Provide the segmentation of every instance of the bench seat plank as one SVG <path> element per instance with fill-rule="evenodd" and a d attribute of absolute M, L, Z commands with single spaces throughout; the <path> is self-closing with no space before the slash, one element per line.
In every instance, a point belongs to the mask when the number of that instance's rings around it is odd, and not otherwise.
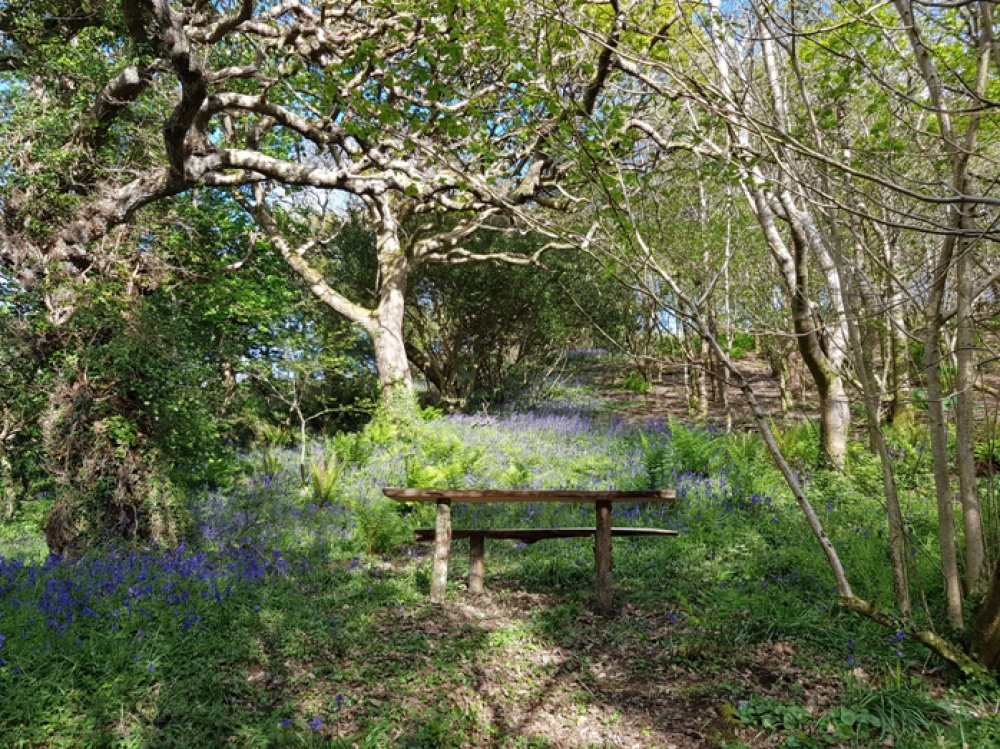
<path fill-rule="evenodd" d="M 502 539 L 517 539 L 529 544 L 548 539 L 585 537 L 595 535 L 596 527 L 562 527 L 557 528 L 523 529 L 451 529 L 451 539 L 460 539 L 476 537 Z M 612 536 L 625 537 L 654 536 L 678 536 L 678 531 L 669 529 L 630 527 L 612 527 L 611 532 Z M 415 539 L 419 542 L 433 542 L 436 538 L 435 529 L 428 528 L 415 530 Z"/>
<path fill-rule="evenodd" d="M 460 503 L 518 502 L 555 502 L 585 504 L 592 504 L 599 501 L 658 503 L 675 501 L 675 492 L 671 490 L 599 491 L 529 490 L 508 490 L 504 489 L 486 490 L 415 489 L 411 488 L 385 488 L 382 493 L 387 497 L 397 501 L 427 502 L 447 500 Z"/>

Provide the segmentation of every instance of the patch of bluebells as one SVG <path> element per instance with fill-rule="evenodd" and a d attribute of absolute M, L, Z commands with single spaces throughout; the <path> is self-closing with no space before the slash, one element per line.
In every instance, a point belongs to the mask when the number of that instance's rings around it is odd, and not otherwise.
<path fill-rule="evenodd" d="M 252 544 L 289 551 L 296 549 L 325 549 L 333 543 L 348 536 L 350 532 L 350 519 L 342 505 L 325 506 L 297 501 L 299 482 L 286 472 L 278 475 L 266 475 L 248 479 L 227 490 L 207 492 L 192 499 L 189 506 L 199 537 L 205 544 L 217 547 Z"/>
<path fill-rule="evenodd" d="M 581 414 L 534 413 L 497 415 L 451 416 L 428 425 L 439 442 L 454 441 L 462 450 L 485 455 L 464 478 L 463 486 L 470 488 L 513 488 L 504 472 L 522 465 L 530 475 L 527 484 L 518 483 L 518 488 L 611 490 L 644 488 L 649 473 L 638 438 L 639 430 L 618 420 L 608 421 Z M 702 524 L 742 513 L 769 514 L 772 521 L 780 522 L 779 505 L 769 492 L 744 495 L 729 485 L 723 468 L 708 476 L 666 465 L 659 473 L 662 486 L 676 490 L 678 503 L 694 511 L 685 514 L 665 504 L 616 504 L 613 509 L 615 524 L 630 525 L 648 524 L 689 533 L 689 522 Z M 592 522 L 593 509 L 587 505 L 529 503 L 510 505 L 458 505 L 452 509 L 455 526 L 494 526 L 511 523 L 526 527 L 534 525 L 585 525 Z M 378 449 L 364 467 L 345 470 L 344 491 L 377 502 L 380 487 L 405 482 L 405 462 L 390 450 Z M 669 424 L 650 421 L 641 430 L 656 445 L 670 441 Z"/>
<path fill-rule="evenodd" d="M 103 555 L 67 561 L 51 556 L 39 565 L 20 560 L 0 558 L 0 622 L 7 622 L 21 630 L 21 637 L 0 638 L 0 647 L 7 644 L 7 660 L 22 656 L 44 638 L 48 650 L 54 642 L 64 641 L 69 646 L 81 645 L 79 634 L 99 626 L 112 632 L 138 630 L 136 637 L 140 642 L 145 637 L 144 623 L 155 622 L 162 627 L 169 618 L 186 631 L 202 621 L 205 605 L 226 606 L 239 595 L 273 577 L 286 574 L 288 562 L 283 551 L 251 546 L 229 546 L 215 553 L 183 546 L 170 550 L 159 549 L 123 551 L 107 550 Z M 147 664 L 148 674 L 156 671 L 153 663 Z"/>

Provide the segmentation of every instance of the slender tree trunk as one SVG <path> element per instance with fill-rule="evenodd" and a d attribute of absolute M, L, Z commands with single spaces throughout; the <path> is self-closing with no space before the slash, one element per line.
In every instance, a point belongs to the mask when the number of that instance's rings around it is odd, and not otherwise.
<path fill-rule="evenodd" d="M 691 368 L 690 361 L 685 352 L 682 372 L 683 376 L 684 401 L 690 411 L 693 396 L 691 384 L 691 376 L 690 372 Z"/>
<path fill-rule="evenodd" d="M 945 238 L 940 260 L 935 270 L 936 275 L 926 310 L 926 327 L 924 339 L 924 347 L 928 416 L 928 425 L 931 439 L 932 461 L 937 503 L 939 540 L 947 606 L 950 623 L 956 629 L 963 629 L 962 593 L 956 553 L 954 516 L 951 493 L 950 470 L 947 448 L 948 437 L 945 423 L 943 402 L 944 396 L 941 378 L 940 338 L 941 326 L 941 304 L 944 294 L 947 270 L 949 266 L 954 245 L 954 237 Z"/>
<path fill-rule="evenodd" d="M 3 519 L 10 520 L 14 518 L 19 508 L 19 493 L 16 480 L 13 474 L 13 468 L 8 456 L 5 452 L 0 454 L 0 493 L 3 507 L 2 514 Z"/>
<path fill-rule="evenodd" d="M 782 350 L 778 349 L 772 352 L 771 359 L 771 367 L 778 380 L 780 404 L 781 412 L 783 417 L 787 417 L 793 408 L 793 400 L 789 385 L 789 367 Z"/>
<path fill-rule="evenodd" d="M 965 535 L 966 565 L 966 590 L 970 597 L 979 597 L 984 591 L 987 573 L 982 515 L 975 472 L 974 439 L 974 394 L 973 389 L 975 378 L 974 345 L 972 310 L 973 285 L 970 258 L 971 249 L 960 240 L 956 271 L 957 309 L 956 359 L 957 363 L 956 386 L 957 393 L 956 410 L 956 460 Z"/>
<path fill-rule="evenodd" d="M 709 372 L 711 365 L 710 354 L 707 342 L 701 336 L 699 347 L 695 375 L 697 382 L 697 393 L 696 414 L 699 419 L 703 419 L 708 416 L 709 408 Z"/>
<path fill-rule="evenodd" d="M 909 378 L 909 358 L 906 333 L 906 322 L 902 306 L 903 300 L 901 292 L 894 291 L 890 297 L 889 322 L 889 345 L 890 359 L 888 375 L 890 397 L 889 418 L 893 424 L 902 425 L 911 422 L 913 418 L 913 409 Z"/>
<path fill-rule="evenodd" d="M 871 341 L 865 339 L 859 327 L 860 305 L 856 296 L 851 292 L 859 290 L 858 273 L 849 273 L 843 254 L 834 241 L 834 257 L 842 270 L 841 275 L 846 284 L 850 279 L 850 285 L 845 296 L 846 318 L 850 343 L 854 354 L 854 363 L 862 388 L 862 396 L 866 411 L 866 423 L 870 444 L 879 457 L 888 519 L 889 547 L 896 605 L 902 617 L 909 617 L 913 608 L 907 573 L 907 547 L 904 524 L 892 465 L 881 424 L 881 404 L 883 392 L 873 376 L 872 351 Z"/>

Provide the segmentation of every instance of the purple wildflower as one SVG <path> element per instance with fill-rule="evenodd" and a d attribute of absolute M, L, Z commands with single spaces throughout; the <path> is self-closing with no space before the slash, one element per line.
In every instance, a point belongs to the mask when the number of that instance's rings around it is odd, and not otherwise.
<path fill-rule="evenodd" d="M 319 731 L 323 726 L 323 721 L 317 716 L 315 716 L 309 720 L 307 724 L 310 730 L 315 731 Z"/>

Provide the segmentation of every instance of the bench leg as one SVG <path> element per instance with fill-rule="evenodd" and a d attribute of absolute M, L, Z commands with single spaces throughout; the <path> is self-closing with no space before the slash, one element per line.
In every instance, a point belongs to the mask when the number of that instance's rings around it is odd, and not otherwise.
<path fill-rule="evenodd" d="M 470 538 L 469 586 L 469 592 L 472 594 L 482 594 L 484 591 L 484 571 L 485 539 L 483 535 L 473 534 Z"/>
<path fill-rule="evenodd" d="M 597 501 L 596 506 L 595 562 L 595 590 L 598 609 L 603 612 L 609 612 L 612 607 L 612 564 L 611 501 Z"/>
<path fill-rule="evenodd" d="M 435 539 L 435 546 L 431 581 L 430 598 L 431 603 L 442 603 L 445 597 L 450 556 L 451 532 L 450 500 L 446 499 L 437 500 Z"/>

